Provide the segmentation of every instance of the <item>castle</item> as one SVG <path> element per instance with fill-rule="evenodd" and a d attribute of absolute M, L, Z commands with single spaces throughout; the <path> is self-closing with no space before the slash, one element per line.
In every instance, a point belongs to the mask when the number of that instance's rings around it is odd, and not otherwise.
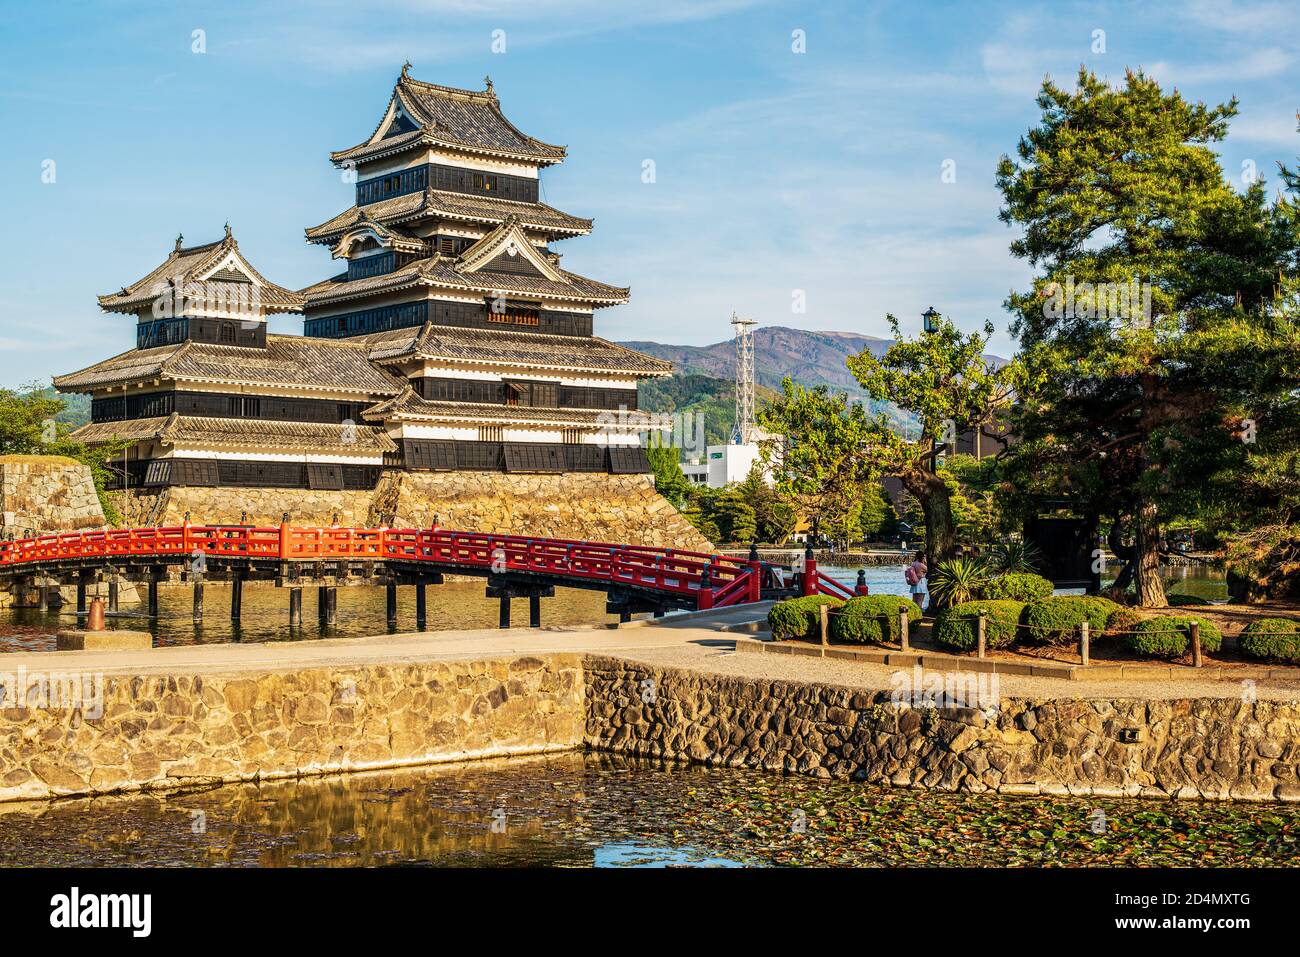
<path fill-rule="evenodd" d="M 654 490 L 636 416 L 638 380 L 671 374 L 671 364 L 595 336 L 594 311 L 626 302 L 630 291 L 567 271 L 553 245 L 590 232 L 593 223 L 539 201 L 540 173 L 565 159 L 566 150 L 523 133 L 506 118 L 489 78 L 482 92 L 434 85 L 411 78 L 407 63 L 370 138 L 330 156 L 356 189 L 353 206 L 306 232 L 307 241 L 327 247 L 345 270 L 300 292 L 270 282 L 243 256 L 229 226 L 218 241 L 188 246 L 180 236 L 165 261 L 139 280 L 99 299 L 102 309 L 136 317 L 136 348 L 54 381 L 58 390 L 92 395 L 92 421 L 72 434 L 82 442 L 125 446 L 113 456 L 118 502 L 133 523 L 166 524 L 182 521 L 278 521 L 286 511 L 296 522 L 443 525 L 489 531 L 699 547 L 705 542 Z M 267 317 L 279 313 L 302 313 L 305 335 L 268 334 Z"/>

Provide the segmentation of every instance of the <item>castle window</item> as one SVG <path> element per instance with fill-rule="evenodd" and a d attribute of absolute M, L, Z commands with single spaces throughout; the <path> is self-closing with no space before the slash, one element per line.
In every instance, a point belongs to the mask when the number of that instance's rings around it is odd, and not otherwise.
<path fill-rule="evenodd" d="M 222 322 L 220 329 L 219 341 L 223 344 L 234 344 L 236 340 L 235 324 L 231 322 Z"/>
<path fill-rule="evenodd" d="M 474 189 L 486 192 L 496 191 L 498 187 L 498 183 L 497 176 L 488 174 L 476 173 L 473 176 L 473 185 Z"/>

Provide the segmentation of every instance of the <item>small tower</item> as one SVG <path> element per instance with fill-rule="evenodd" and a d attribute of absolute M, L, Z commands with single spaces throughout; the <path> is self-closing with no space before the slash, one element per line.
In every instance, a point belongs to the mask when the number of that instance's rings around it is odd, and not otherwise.
<path fill-rule="evenodd" d="M 749 445 L 754 440 L 755 422 L 755 394 L 754 390 L 755 366 L 752 329 L 757 324 L 756 320 L 740 318 L 733 311 L 730 322 L 735 329 L 736 355 L 736 377 L 735 420 L 731 437 L 733 444 Z"/>

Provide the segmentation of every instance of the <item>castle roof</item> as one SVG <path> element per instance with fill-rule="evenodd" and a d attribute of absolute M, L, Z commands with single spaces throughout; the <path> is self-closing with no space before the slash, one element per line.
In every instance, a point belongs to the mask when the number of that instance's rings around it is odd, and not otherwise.
<path fill-rule="evenodd" d="M 64 392 L 84 392 L 151 379 L 286 388 L 324 389 L 369 395 L 387 395 L 400 393 L 402 385 L 369 361 L 367 347 L 353 340 L 334 340 L 294 336 L 268 335 L 266 349 L 188 341 L 144 350 L 132 350 L 67 375 L 55 377 L 54 386 Z"/>
<path fill-rule="evenodd" d="M 254 419 L 172 415 L 114 422 L 91 423 L 75 430 L 70 436 L 73 440 L 90 444 L 118 441 L 156 440 L 168 445 L 186 445 L 282 449 L 307 452 L 381 453 L 394 451 L 397 447 L 382 429 L 367 426 Z"/>
<path fill-rule="evenodd" d="M 422 326 L 387 331 L 345 341 L 364 342 L 373 361 L 383 364 L 416 358 L 474 365 L 511 365 L 546 370 L 662 376 L 672 374 L 672 364 L 597 337 L 556 335 L 443 326 L 427 323 Z"/>
<path fill-rule="evenodd" d="M 189 247 L 182 246 L 182 237 L 178 236 L 174 248 L 160 265 L 140 279 L 117 292 L 98 296 L 99 305 L 106 311 L 133 313 L 150 305 L 172 287 L 189 298 L 205 295 L 224 301 L 254 299 L 267 313 L 300 311 L 304 302 L 299 294 L 272 283 L 255 270 L 240 251 L 228 225 L 223 238 L 215 242 Z"/>
<path fill-rule="evenodd" d="M 414 148 L 441 146 L 549 165 L 561 162 L 567 153 L 564 147 L 546 143 L 522 132 L 504 116 L 490 80 L 483 91 L 475 91 L 430 84 L 410 78 L 408 63 L 403 68 L 384 115 L 369 139 L 353 147 L 331 153 L 332 160 L 339 165 L 373 159 Z"/>
<path fill-rule="evenodd" d="M 516 216 L 524 227 L 554 235 L 585 235 L 591 231 L 594 221 L 570 215 L 545 204 L 427 189 L 386 199 L 360 207 L 354 206 L 319 225 L 305 230 L 308 242 L 333 245 L 343 234 L 366 218 L 391 227 L 405 223 L 433 217 L 470 223 L 495 225 L 511 214 Z"/>
<path fill-rule="evenodd" d="M 377 404 L 362 412 L 362 418 L 368 421 L 409 420 L 442 423 L 469 423 L 487 420 L 498 422 L 506 421 L 555 428 L 570 428 L 593 427 L 614 421 L 613 414 L 606 410 L 567 409 L 454 401 L 426 400 L 409 388 L 400 395 Z"/>

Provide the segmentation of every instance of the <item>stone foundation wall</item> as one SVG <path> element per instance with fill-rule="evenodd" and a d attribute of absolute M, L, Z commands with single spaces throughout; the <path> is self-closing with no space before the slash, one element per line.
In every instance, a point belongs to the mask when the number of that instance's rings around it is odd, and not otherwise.
<path fill-rule="evenodd" d="M 1238 698 L 1167 700 L 1002 700 L 996 710 L 894 707 L 890 693 L 701 674 L 591 656 L 585 662 L 588 704 L 586 741 L 589 747 L 649 756 L 951 791 L 1300 801 L 1300 702 L 1244 701 Z"/>
<path fill-rule="evenodd" d="M 235 524 L 246 511 L 249 524 L 278 526 L 287 511 L 293 523 L 301 525 L 330 525 L 337 514 L 339 525 L 366 526 L 371 509 L 372 492 L 368 491 L 339 491 L 269 488 L 210 488 L 177 486 L 154 493 L 112 492 L 112 501 L 123 517 L 123 524 L 130 526 L 170 526 L 183 524 L 187 512 L 193 524 Z"/>
<path fill-rule="evenodd" d="M 70 531 L 104 528 L 105 519 L 89 467 L 59 456 L 0 456 L 0 537 L 23 537 L 48 531 Z"/>
<path fill-rule="evenodd" d="M 113 493 L 113 501 L 128 526 L 180 525 L 188 512 L 193 524 L 235 523 L 246 510 L 252 524 L 278 525 L 285 512 L 294 524 L 331 524 L 337 514 L 339 524 L 378 527 L 429 527 L 436 523 L 451 529 L 586 540 L 712 551 L 714 547 L 655 490 L 651 476 L 572 473 L 541 475 L 476 472 L 408 472 L 391 470 L 384 472 L 374 492 L 305 490 L 174 487 L 155 493 Z"/>
<path fill-rule="evenodd" d="M 394 485 L 385 489 L 384 505 L 391 510 L 391 525 L 398 527 L 429 527 L 436 521 L 443 527 L 506 534 L 516 534 L 712 551 L 714 547 L 655 490 L 652 476 L 581 473 L 541 474 L 515 474 L 480 472 L 395 472 Z"/>
<path fill-rule="evenodd" d="M 35 675 L 27 673 L 26 708 L 0 707 L 0 801 L 302 775 L 580 748 L 584 729 L 581 659 L 575 655 L 557 654 L 472 662 L 455 661 L 205 676 L 110 676 L 102 678 L 102 711 L 94 705 L 93 681 L 76 683 L 82 707 L 47 707 L 72 700 L 74 692 L 44 699 Z M 7 691 L 5 705 L 23 694 L 14 675 L 0 674 Z M 67 667 L 72 656 L 50 656 L 50 668 Z"/>

